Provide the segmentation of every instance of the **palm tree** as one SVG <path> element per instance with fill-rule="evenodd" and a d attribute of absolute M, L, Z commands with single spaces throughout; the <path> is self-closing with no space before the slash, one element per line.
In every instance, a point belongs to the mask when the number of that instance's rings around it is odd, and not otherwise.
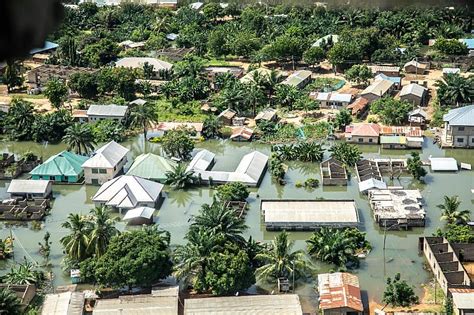
<path fill-rule="evenodd" d="M 297 155 L 299 160 L 305 162 L 321 162 L 323 158 L 323 155 L 324 151 L 322 148 L 321 144 L 314 142 L 300 142 L 299 144 L 295 146 L 296 154 Z"/>
<path fill-rule="evenodd" d="M 256 114 L 256 111 L 257 107 L 263 103 L 265 99 L 265 94 L 263 93 L 261 88 L 255 84 L 249 84 L 246 90 L 246 94 L 245 101 L 248 106 L 252 108 L 253 115 L 255 118 Z"/>
<path fill-rule="evenodd" d="M 5 275 L 3 279 L 5 283 L 15 285 L 20 285 L 35 284 L 39 282 L 41 278 L 41 273 L 35 270 L 33 264 L 29 262 L 25 259 L 24 263 L 20 264 L 15 267 L 12 267 L 10 271 Z"/>
<path fill-rule="evenodd" d="M 244 86 L 238 81 L 233 84 L 228 85 L 225 89 L 223 89 L 219 95 L 220 102 L 224 108 L 231 108 L 238 111 L 242 110 L 242 106 L 245 102 Z"/>
<path fill-rule="evenodd" d="M 75 123 L 67 128 L 65 134 L 63 138 L 64 142 L 68 145 L 68 150 L 72 149 L 78 154 L 83 155 L 87 155 L 93 151 L 96 144 L 93 135 L 91 126 L 88 124 Z"/>
<path fill-rule="evenodd" d="M 258 280 L 271 280 L 283 277 L 288 278 L 294 274 L 295 278 L 299 278 L 305 275 L 305 271 L 308 269 L 306 257 L 303 252 L 299 250 L 297 251 L 291 251 L 294 245 L 294 241 L 289 241 L 287 232 L 283 231 L 275 237 L 268 249 L 256 255 L 256 259 L 262 262 L 262 266 L 256 269 L 256 275 Z"/>
<path fill-rule="evenodd" d="M 458 210 L 461 202 L 457 196 L 444 196 L 444 203 L 436 206 L 442 210 L 441 220 L 447 220 L 448 224 L 452 224 L 463 225 L 470 221 L 470 210 Z"/>
<path fill-rule="evenodd" d="M 435 85 L 438 87 L 437 93 L 439 99 L 442 104 L 449 105 L 454 105 L 458 106 L 463 103 L 468 103 L 474 101 L 474 76 L 470 76 L 467 78 L 462 77 L 458 74 L 449 74 L 445 79 L 436 81 Z"/>
<path fill-rule="evenodd" d="M 115 228 L 115 223 L 120 219 L 117 217 L 111 218 L 111 213 L 109 209 L 103 206 L 92 209 L 90 212 L 93 217 L 91 221 L 91 225 L 92 225 L 89 238 L 89 241 L 87 249 L 89 253 L 96 255 L 96 257 L 102 256 L 105 252 L 109 243 L 110 243 L 111 238 L 120 232 Z"/>
<path fill-rule="evenodd" d="M 9 289 L 5 288 L 1 288 L 3 289 L 0 289 L 0 314 L 11 315 L 19 315 L 23 314 L 20 300 L 16 295 L 14 292 Z"/>
<path fill-rule="evenodd" d="M 35 121 L 35 111 L 33 105 L 29 102 L 18 98 L 14 98 L 11 103 L 8 113 L 6 117 L 6 121 L 5 125 L 6 129 L 13 139 L 20 140 L 26 140 L 31 139 L 32 135 L 32 128 Z"/>
<path fill-rule="evenodd" d="M 316 232 L 307 240 L 308 248 L 308 253 L 312 256 L 324 262 L 333 264 L 340 268 L 344 268 L 349 263 L 353 263 L 358 266 L 358 260 L 355 255 L 357 245 L 352 238 L 346 236 L 345 230 L 328 228 L 322 228 L 320 231 Z"/>
<path fill-rule="evenodd" d="M 299 99 L 300 95 L 300 91 L 295 87 L 287 85 L 278 85 L 276 91 L 276 99 L 282 106 L 286 107 L 290 110 L 292 110 L 292 108 L 295 102 Z"/>
<path fill-rule="evenodd" d="M 153 123 L 158 122 L 158 116 L 155 109 L 154 105 L 150 103 L 147 103 L 141 106 L 135 106 L 130 113 L 131 125 L 136 128 L 143 128 L 144 139 L 146 139 L 147 129 L 151 127 Z"/>
<path fill-rule="evenodd" d="M 277 70 L 270 70 L 272 71 L 268 73 L 266 77 L 265 87 L 268 92 L 268 97 L 271 101 L 273 95 L 275 91 L 275 88 L 280 81 L 281 79 L 281 77 Z"/>
<path fill-rule="evenodd" d="M 68 221 L 62 223 L 62 227 L 70 230 L 70 234 L 65 236 L 60 239 L 60 242 L 64 248 L 65 252 L 69 258 L 75 261 L 79 262 L 87 258 L 88 254 L 87 249 L 89 242 L 89 234 L 90 226 L 88 222 L 85 217 L 79 214 L 75 214 L 71 213 L 68 217 Z"/>
<path fill-rule="evenodd" d="M 176 189 L 183 189 L 195 183 L 197 179 L 193 171 L 187 171 L 184 164 L 178 164 L 173 171 L 170 171 L 165 174 L 167 178 L 166 179 L 165 183 Z"/>
<path fill-rule="evenodd" d="M 214 138 L 219 136 L 220 134 L 220 128 L 222 127 L 222 123 L 221 122 L 216 116 L 212 115 L 207 117 L 206 118 L 203 123 L 203 128 L 202 133 L 205 138 L 208 139 Z"/>
<path fill-rule="evenodd" d="M 215 252 L 220 246 L 216 235 L 203 229 L 194 229 L 189 231 L 186 237 L 187 241 L 188 241 L 186 245 L 178 245 L 174 252 L 174 276 L 180 281 L 182 281 L 186 284 L 191 284 L 193 280 L 197 277 L 202 280 L 206 273 L 208 263 L 208 259 L 211 253 Z"/>
<path fill-rule="evenodd" d="M 343 163 L 344 167 L 353 167 L 362 157 L 361 151 L 357 146 L 344 142 L 338 142 L 330 148 L 331 156 L 337 160 Z"/>
<path fill-rule="evenodd" d="M 248 227 L 243 219 L 236 216 L 235 212 L 232 208 L 226 207 L 223 203 L 215 201 L 210 205 L 206 204 L 202 205 L 201 209 L 198 215 L 194 217 L 194 221 L 191 225 L 191 229 L 203 229 L 208 231 L 215 235 L 221 236 L 226 240 L 237 243 L 244 244 L 245 240 L 242 236 L 242 234 Z"/>

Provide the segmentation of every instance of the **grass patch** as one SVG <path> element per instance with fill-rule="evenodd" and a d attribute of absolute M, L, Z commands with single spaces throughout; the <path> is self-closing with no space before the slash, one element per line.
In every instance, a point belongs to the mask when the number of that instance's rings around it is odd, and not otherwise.
<path fill-rule="evenodd" d="M 191 102 L 184 104 L 172 104 L 169 100 L 161 99 L 156 102 L 156 107 L 159 121 L 176 122 L 203 122 L 207 116 L 201 112 L 200 107 L 201 106 L 199 102 Z"/>
<path fill-rule="evenodd" d="M 34 95 L 18 93 L 9 93 L 8 96 L 20 98 L 29 99 L 42 99 L 47 100 L 47 98 L 43 95 L 42 94 Z"/>
<path fill-rule="evenodd" d="M 230 66 L 230 63 L 228 61 L 220 59 L 213 58 L 209 60 L 205 63 L 205 66 Z"/>

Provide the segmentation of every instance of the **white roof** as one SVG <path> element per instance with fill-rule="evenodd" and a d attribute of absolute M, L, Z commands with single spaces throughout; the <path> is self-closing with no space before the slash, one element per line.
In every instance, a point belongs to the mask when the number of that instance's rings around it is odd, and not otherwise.
<path fill-rule="evenodd" d="M 115 299 L 99 299 L 93 311 L 93 315 L 178 315 L 178 296 L 165 296 L 143 295 L 133 295 L 129 296 L 121 296 Z"/>
<path fill-rule="evenodd" d="M 331 94 L 332 93 L 321 92 L 320 93 L 316 93 L 316 95 L 315 99 L 319 101 L 327 101 L 329 98 Z"/>
<path fill-rule="evenodd" d="M 129 107 L 125 106 L 121 106 L 113 104 L 109 105 L 90 105 L 89 109 L 87 111 L 87 115 L 90 116 L 103 116 L 120 117 L 124 117 Z"/>
<path fill-rule="evenodd" d="M 188 171 L 192 170 L 197 171 L 203 170 L 201 171 L 206 171 L 213 162 L 215 157 L 215 154 L 205 149 L 200 151 L 193 157 L 186 170 Z"/>
<path fill-rule="evenodd" d="M 341 102 L 345 102 L 349 103 L 352 99 L 352 95 L 351 94 L 335 93 L 331 93 L 329 101 Z"/>
<path fill-rule="evenodd" d="M 80 292 L 71 292 L 66 292 L 54 294 L 47 294 L 43 303 L 41 315 L 83 315 L 84 299 L 84 294 Z"/>
<path fill-rule="evenodd" d="M 426 119 L 428 116 L 428 114 L 421 108 L 417 108 L 413 110 L 408 113 L 409 116 L 420 115 Z"/>
<path fill-rule="evenodd" d="M 451 109 L 448 113 L 443 116 L 443 121 L 447 121 L 450 125 L 459 126 L 474 126 L 474 105 L 468 105 L 470 106 L 458 107 L 460 108 Z"/>
<path fill-rule="evenodd" d="M 453 303 L 455 307 L 455 308 L 463 310 L 470 309 L 474 309 L 474 292 L 451 292 L 452 294 Z"/>
<path fill-rule="evenodd" d="M 251 179 L 256 182 L 259 180 L 261 175 L 267 164 L 268 156 L 258 151 L 254 151 L 244 156 L 236 169 L 234 173 L 239 173 L 247 175 Z"/>
<path fill-rule="evenodd" d="M 332 40 L 333 45 L 334 44 L 338 42 L 339 37 L 338 35 L 334 35 L 330 34 L 318 39 L 315 43 L 312 44 L 312 47 L 320 47 L 323 42 L 327 42 L 330 40 Z"/>
<path fill-rule="evenodd" d="M 360 192 L 364 192 L 373 189 L 386 189 L 387 187 L 386 183 L 377 179 L 373 178 L 370 178 L 359 183 L 359 190 Z"/>
<path fill-rule="evenodd" d="M 107 205 L 119 208 L 134 208 L 140 203 L 151 203 L 157 201 L 163 188 L 162 184 L 141 178 L 136 176 L 123 175 L 108 181 L 102 185 L 92 199 L 95 202 L 104 203 Z"/>
<path fill-rule="evenodd" d="M 431 163 L 431 170 L 434 171 L 456 171 L 458 170 L 458 166 L 457 161 L 453 158 L 434 158 L 430 157 L 429 159 Z"/>
<path fill-rule="evenodd" d="M 188 6 L 191 6 L 189 7 L 195 10 L 199 10 L 204 4 L 203 2 L 195 2 L 193 3 L 192 3 Z"/>
<path fill-rule="evenodd" d="M 338 223 L 353 223 L 355 226 L 358 222 L 358 215 L 354 201 L 335 201 L 313 200 L 261 200 L 261 207 L 264 217 L 265 223 Z"/>
<path fill-rule="evenodd" d="M 154 208 L 146 207 L 139 207 L 132 209 L 127 211 L 127 212 L 123 218 L 124 221 L 139 218 L 144 218 L 149 219 L 152 217 L 155 210 Z"/>
<path fill-rule="evenodd" d="M 172 68 L 172 64 L 165 61 L 163 61 L 159 59 L 147 57 L 128 57 L 120 59 L 116 63 L 116 67 L 135 68 L 142 69 L 145 63 L 149 63 L 148 64 L 153 66 L 155 72 L 161 70 L 169 70 Z"/>
<path fill-rule="evenodd" d="M 422 97 L 426 92 L 426 88 L 418 84 L 412 83 L 404 86 L 403 87 L 400 93 L 400 96 L 410 95 L 414 95 L 420 97 Z"/>
<path fill-rule="evenodd" d="M 443 68 L 442 70 L 444 74 L 453 74 L 460 73 L 460 68 Z"/>
<path fill-rule="evenodd" d="M 39 194 L 47 192 L 51 183 L 49 180 L 27 180 L 13 179 L 8 187 L 7 193 L 26 193 Z"/>
<path fill-rule="evenodd" d="M 298 295 L 294 294 L 277 294 L 273 295 L 258 295 L 240 296 L 218 297 L 205 298 L 185 299 L 184 312 L 185 315 L 255 315 L 303 315 L 302 310 Z"/>
<path fill-rule="evenodd" d="M 121 159 L 125 157 L 129 151 L 128 149 L 122 146 L 114 141 L 110 141 L 110 142 L 106 144 L 97 150 L 91 158 L 82 164 L 83 169 L 86 167 L 91 168 L 113 168 L 119 163 Z"/>

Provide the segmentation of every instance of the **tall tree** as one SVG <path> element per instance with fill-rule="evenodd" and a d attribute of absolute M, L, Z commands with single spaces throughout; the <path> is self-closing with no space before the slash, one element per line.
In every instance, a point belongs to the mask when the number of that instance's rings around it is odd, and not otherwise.
<path fill-rule="evenodd" d="M 265 95 L 262 90 L 263 89 L 259 88 L 256 84 L 249 84 L 246 90 L 246 94 L 245 101 L 247 104 L 252 110 L 253 116 L 255 117 L 257 109 L 263 103 L 265 99 Z"/>
<path fill-rule="evenodd" d="M 461 203 L 458 196 L 444 196 L 444 203 L 437 206 L 442 212 L 441 220 L 445 220 L 448 224 L 452 224 L 463 225 L 470 221 L 470 210 L 458 210 Z"/>
<path fill-rule="evenodd" d="M 344 108 L 345 109 L 341 109 L 336 115 L 334 123 L 335 123 L 336 128 L 337 128 L 340 130 L 344 130 L 344 128 L 352 122 L 352 116 L 348 109 Z"/>
<path fill-rule="evenodd" d="M 16 140 L 28 140 L 32 139 L 33 133 L 33 127 L 35 120 L 35 110 L 31 102 L 18 98 L 14 98 L 11 102 L 9 110 L 6 117 L 6 122 L 4 127 L 6 132 L 12 138 Z"/>
<path fill-rule="evenodd" d="M 117 235 L 119 232 L 115 227 L 115 223 L 120 219 L 117 217 L 112 217 L 109 209 L 104 206 L 100 206 L 95 208 L 90 211 L 91 216 L 89 237 L 87 249 L 90 253 L 98 257 L 102 256 L 106 251 L 109 244 L 113 236 Z"/>
<path fill-rule="evenodd" d="M 443 105 L 454 105 L 458 106 L 461 104 L 469 103 L 474 101 L 474 76 L 472 75 L 468 77 L 463 77 L 458 74 L 449 74 L 444 79 L 436 81 L 435 85 L 438 88 L 437 93 L 439 101 Z"/>
<path fill-rule="evenodd" d="M 69 234 L 68 234 L 60 239 L 60 242 L 64 248 L 66 254 L 72 261 L 76 262 L 80 262 L 88 257 L 88 252 L 87 248 L 89 243 L 89 229 L 90 227 L 85 217 L 79 214 L 70 213 L 68 216 L 68 220 L 60 225 L 64 228 L 69 230 Z"/>
<path fill-rule="evenodd" d="M 56 109 L 59 109 L 63 103 L 67 100 L 68 93 L 69 93 L 68 89 L 66 85 L 63 81 L 56 77 L 49 79 L 46 85 L 46 88 L 44 92 L 45 95 Z"/>
<path fill-rule="evenodd" d="M 421 160 L 420 155 L 418 152 L 413 152 L 412 151 L 410 159 L 409 157 L 407 161 L 407 166 L 409 171 L 415 179 L 419 180 L 427 174 L 427 171 L 423 168 L 423 164 Z"/>
<path fill-rule="evenodd" d="M 171 186 L 172 188 L 179 189 L 184 189 L 194 184 L 197 180 L 196 176 L 195 176 L 193 171 L 187 171 L 185 164 L 179 163 L 173 170 L 166 173 L 166 184 Z"/>
<path fill-rule="evenodd" d="M 345 76 L 349 81 L 354 82 L 357 84 L 362 84 L 366 85 L 373 76 L 372 71 L 365 65 L 355 65 L 345 72 Z"/>
<path fill-rule="evenodd" d="M 143 65 L 143 69 L 144 77 L 146 80 L 150 80 L 154 75 L 154 66 L 150 64 L 147 62 L 146 61 Z"/>
<path fill-rule="evenodd" d="M 418 303 L 419 300 L 414 291 L 412 287 L 407 284 L 405 280 L 401 280 L 400 273 L 397 273 L 394 278 L 387 278 L 387 282 L 383 296 L 383 303 L 389 304 L 393 307 L 408 307 L 414 304 Z"/>
<path fill-rule="evenodd" d="M 142 128 L 144 138 L 146 141 L 147 129 L 152 127 L 153 123 L 158 123 L 158 116 L 154 104 L 148 103 L 142 105 L 136 106 L 132 109 L 130 114 L 131 126 L 138 128 Z"/>
<path fill-rule="evenodd" d="M 362 157 L 361 151 L 356 145 L 352 145 L 348 143 L 344 142 L 339 142 L 330 147 L 331 156 L 336 159 L 342 162 L 345 167 L 353 167 Z"/>
<path fill-rule="evenodd" d="M 66 129 L 66 133 L 63 138 L 63 140 L 68 146 L 69 150 L 73 149 L 77 154 L 83 155 L 87 155 L 93 151 L 96 144 L 94 140 L 91 126 L 87 124 L 76 123 Z"/>
<path fill-rule="evenodd" d="M 7 89 L 9 93 L 10 92 L 16 87 L 21 87 L 23 84 L 24 80 L 22 76 L 21 75 L 21 69 L 20 65 L 14 60 L 10 59 L 8 60 L 7 61 L 7 65 L 5 71 L 3 75 L 3 82 L 7 85 Z"/>
<path fill-rule="evenodd" d="M 288 240 L 288 233 L 284 231 L 279 233 L 272 242 L 269 249 L 256 255 L 256 259 L 262 262 L 262 266 L 256 270 L 257 279 L 262 280 L 274 280 L 283 277 L 289 278 L 294 275 L 297 278 L 304 277 L 308 268 L 306 257 L 302 251 L 293 251 L 294 241 Z"/>
<path fill-rule="evenodd" d="M 194 148 L 194 144 L 189 135 L 187 130 L 183 129 L 173 129 L 166 133 L 163 137 L 162 142 L 162 146 L 165 152 L 171 156 L 179 158 L 183 160 L 187 160 L 190 156 L 191 153 Z"/>

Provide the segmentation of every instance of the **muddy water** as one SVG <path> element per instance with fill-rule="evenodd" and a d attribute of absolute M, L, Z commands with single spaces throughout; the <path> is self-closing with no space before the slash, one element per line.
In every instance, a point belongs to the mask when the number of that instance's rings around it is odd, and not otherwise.
<path fill-rule="evenodd" d="M 355 272 L 359 277 L 361 285 L 371 299 L 379 300 L 383 291 L 384 278 L 398 272 L 421 292 L 420 285 L 430 280 L 430 274 L 423 269 L 423 258 L 418 255 L 417 246 L 418 238 L 424 234 L 431 235 L 440 225 L 440 212 L 435 206 L 442 202 L 443 195 L 459 195 L 462 201 L 462 209 L 473 209 L 474 197 L 470 190 L 474 187 L 474 172 L 462 171 L 455 173 L 429 173 L 425 180 L 427 184 L 421 184 L 408 177 L 403 177 L 392 182 L 393 185 L 401 185 L 407 188 L 418 188 L 422 190 L 428 219 L 425 228 L 417 228 L 407 231 L 388 231 L 384 260 L 383 241 L 383 233 L 374 222 L 366 197 L 359 194 L 355 175 L 346 187 L 321 187 L 310 190 L 295 187 L 295 183 L 311 177 L 320 178 L 319 164 L 310 163 L 291 163 L 286 186 L 280 186 L 272 182 L 270 175 L 266 174 L 259 189 L 253 189 L 249 199 L 250 209 L 247 214 L 246 219 L 249 229 L 246 234 L 258 240 L 270 241 L 276 233 L 264 231 L 259 210 L 259 203 L 261 198 L 302 198 L 315 199 L 321 197 L 329 199 L 354 199 L 357 204 L 361 220 L 361 228 L 366 232 L 373 247 L 372 251 Z M 41 258 L 38 253 L 38 244 L 47 230 L 52 234 L 52 258 L 55 285 L 69 284 L 69 277 L 61 272 L 60 264 L 62 257 L 62 250 L 58 240 L 67 232 L 60 226 L 66 219 L 69 213 L 87 213 L 93 206 L 90 200 L 98 187 L 79 185 L 54 185 L 53 189 L 55 198 L 51 214 L 47 216 L 41 230 L 33 230 L 31 224 L 17 225 L 1 224 L 0 237 L 4 238 L 11 230 L 16 237 L 15 259 L 0 263 L 0 273 L 6 272 L 11 264 L 22 260 L 24 255 L 41 263 Z M 171 191 L 167 189 L 166 198 L 160 210 L 156 212 L 158 222 L 162 228 L 171 232 L 172 244 L 182 244 L 191 216 L 197 214 L 201 204 L 211 202 L 214 191 L 208 187 L 181 191 Z M 268 154 L 270 147 L 263 145 L 233 143 L 229 141 L 211 141 L 198 144 L 199 148 L 206 148 L 217 154 L 216 170 L 231 170 L 235 168 L 244 154 L 256 149 Z M 9 152 L 20 154 L 30 150 L 46 158 L 64 149 L 64 145 L 45 145 L 33 143 L 15 143 L 4 141 L 0 143 L 0 152 Z M 423 160 L 431 155 L 439 157 L 444 156 L 454 157 L 460 162 L 474 164 L 474 150 L 441 150 L 426 140 L 422 153 Z M 123 144 L 131 150 L 132 157 L 145 151 L 160 154 L 162 149 L 156 144 L 144 144 L 140 137 Z M 408 151 L 380 150 L 378 146 L 360 146 L 366 157 L 402 157 L 410 153 Z M 299 283 L 297 290 L 305 305 L 313 305 L 316 301 L 314 293 L 314 282 Z M 295 241 L 295 249 L 305 249 L 305 241 L 311 233 L 297 232 L 290 235 Z M 7 181 L 0 183 L 0 198 L 6 198 Z M 322 272 L 330 270 L 331 266 L 316 263 L 317 271 Z M 275 288 L 271 285 L 264 285 L 250 290 L 266 289 L 270 291 Z M 118 229 L 126 229 L 125 225 L 119 222 Z"/>

